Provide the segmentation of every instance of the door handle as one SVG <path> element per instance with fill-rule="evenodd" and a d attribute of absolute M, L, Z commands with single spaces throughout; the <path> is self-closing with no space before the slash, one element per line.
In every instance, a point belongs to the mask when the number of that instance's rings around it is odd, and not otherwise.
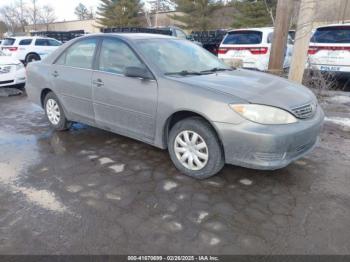
<path fill-rule="evenodd" d="M 97 79 L 93 81 L 93 84 L 98 87 L 100 87 L 104 86 L 104 84 L 102 80 L 101 79 Z"/>
<path fill-rule="evenodd" d="M 52 74 L 53 77 L 58 77 L 59 75 L 57 71 L 54 71 Z"/>

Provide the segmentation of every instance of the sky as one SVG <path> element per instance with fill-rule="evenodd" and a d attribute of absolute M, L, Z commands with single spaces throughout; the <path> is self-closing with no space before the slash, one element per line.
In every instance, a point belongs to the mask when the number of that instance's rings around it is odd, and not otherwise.
<path fill-rule="evenodd" d="M 96 7 L 99 5 L 100 1 L 98 0 L 37 0 L 38 4 L 41 5 L 50 5 L 55 9 L 55 13 L 57 18 L 57 21 L 70 20 L 75 20 L 77 19 L 75 15 L 74 14 L 74 10 L 76 6 L 80 3 L 84 4 L 87 8 L 92 7 L 96 10 Z M 0 9 L 2 6 L 14 4 L 17 0 L 0 0 Z M 31 1 L 29 0 L 25 0 L 23 1 L 28 3 Z"/>

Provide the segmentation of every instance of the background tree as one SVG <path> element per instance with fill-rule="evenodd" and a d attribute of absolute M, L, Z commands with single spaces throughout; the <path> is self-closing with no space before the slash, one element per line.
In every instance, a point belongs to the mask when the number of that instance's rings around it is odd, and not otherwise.
<path fill-rule="evenodd" d="M 55 13 L 53 8 L 51 6 L 47 5 L 46 5 L 41 8 L 40 7 L 39 17 L 40 23 L 44 24 L 46 25 L 46 29 L 48 32 L 49 28 L 49 24 L 53 23 L 56 19 Z"/>
<path fill-rule="evenodd" d="M 177 11 L 185 13 L 182 15 L 173 15 L 173 19 L 183 24 L 186 29 L 197 30 L 207 30 L 212 28 L 211 17 L 215 9 L 219 7 L 220 3 L 214 0 L 176 0 L 177 7 Z"/>
<path fill-rule="evenodd" d="M 94 17 L 93 9 L 91 7 L 90 10 L 83 4 L 81 3 L 80 2 L 76 8 L 75 7 L 75 12 L 74 12 L 76 16 L 77 16 L 79 20 L 82 20 L 93 19 Z"/>
<path fill-rule="evenodd" d="M 102 26 L 109 27 L 137 26 L 139 26 L 140 22 L 138 18 L 139 13 L 141 13 L 142 9 L 142 5 L 140 0 L 101 0 L 101 4 L 98 8 L 99 22 Z"/>
<path fill-rule="evenodd" d="M 276 5 L 277 1 L 275 0 L 244 0 L 240 1 L 236 1 L 231 3 L 239 13 L 234 17 L 234 21 L 232 27 L 236 28 L 249 27 L 254 27 L 273 26 L 274 20 L 274 14 L 276 9 Z"/>
<path fill-rule="evenodd" d="M 0 21 L 0 37 L 1 39 L 8 30 L 6 23 L 4 21 Z"/>

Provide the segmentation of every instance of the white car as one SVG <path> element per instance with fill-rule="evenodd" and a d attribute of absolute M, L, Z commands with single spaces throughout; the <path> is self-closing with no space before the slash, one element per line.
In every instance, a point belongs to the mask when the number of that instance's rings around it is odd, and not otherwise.
<path fill-rule="evenodd" d="M 270 27 L 266 28 L 260 28 L 238 29 L 229 31 L 223 39 L 218 51 L 218 57 L 223 60 L 232 60 L 241 61 L 243 67 L 245 68 L 263 71 L 268 70 L 268 67 L 274 29 Z M 287 48 L 285 54 L 284 68 L 288 68 L 290 65 L 293 49 L 293 42 L 292 37 L 288 36 Z"/>
<path fill-rule="evenodd" d="M 23 63 L 13 57 L 7 56 L 1 51 L 0 52 L 0 87 L 9 86 L 24 86 L 26 79 L 26 74 L 25 69 Z"/>
<path fill-rule="evenodd" d="M 308 53 L 309 55 L 309 65 L 311 69 L 323 71 L 343 73 L 350 73 L 350 24 L 337 24 L 333 25 L 318 27 L 312 37 Z"/>
<path fill-rule="evenodd" d="M 58 48 L 62 43 L 52 38 L 38 37 L 29 37 L 25 36 L 23 37 L 13 37 L 5 38 L 2 43 L 1 48 L 4 53 L 25 63 L 27 63 L 40 60 Z"/>

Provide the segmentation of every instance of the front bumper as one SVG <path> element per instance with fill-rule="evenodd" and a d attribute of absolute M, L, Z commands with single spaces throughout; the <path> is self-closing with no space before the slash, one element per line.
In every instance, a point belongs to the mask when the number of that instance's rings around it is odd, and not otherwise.
<path fill-rule="evenodd" d="M 225 123 L 214 122 L 214 125 L 220 136 L 224 149 L 226 163 L 244 167 L 262 170 L 273 170 L 282 168 L 313 150 L 317 143 L 319 134 L 323 125 L 324 115 L 323 110 L 319 107 L 313 119 L 301 120 L 294 124 L 284 125 L 263 125 L 251 122 L 247 120 L 237 125 Z"/>
<path fill-rule="evenodd" d="M 0 74 L 0 87 L 5 87 L 18 85 L 22 85 L 25 83 L 26 79 L 25 69 L 21 69 L 13 72 L 2 74 Z"/>

